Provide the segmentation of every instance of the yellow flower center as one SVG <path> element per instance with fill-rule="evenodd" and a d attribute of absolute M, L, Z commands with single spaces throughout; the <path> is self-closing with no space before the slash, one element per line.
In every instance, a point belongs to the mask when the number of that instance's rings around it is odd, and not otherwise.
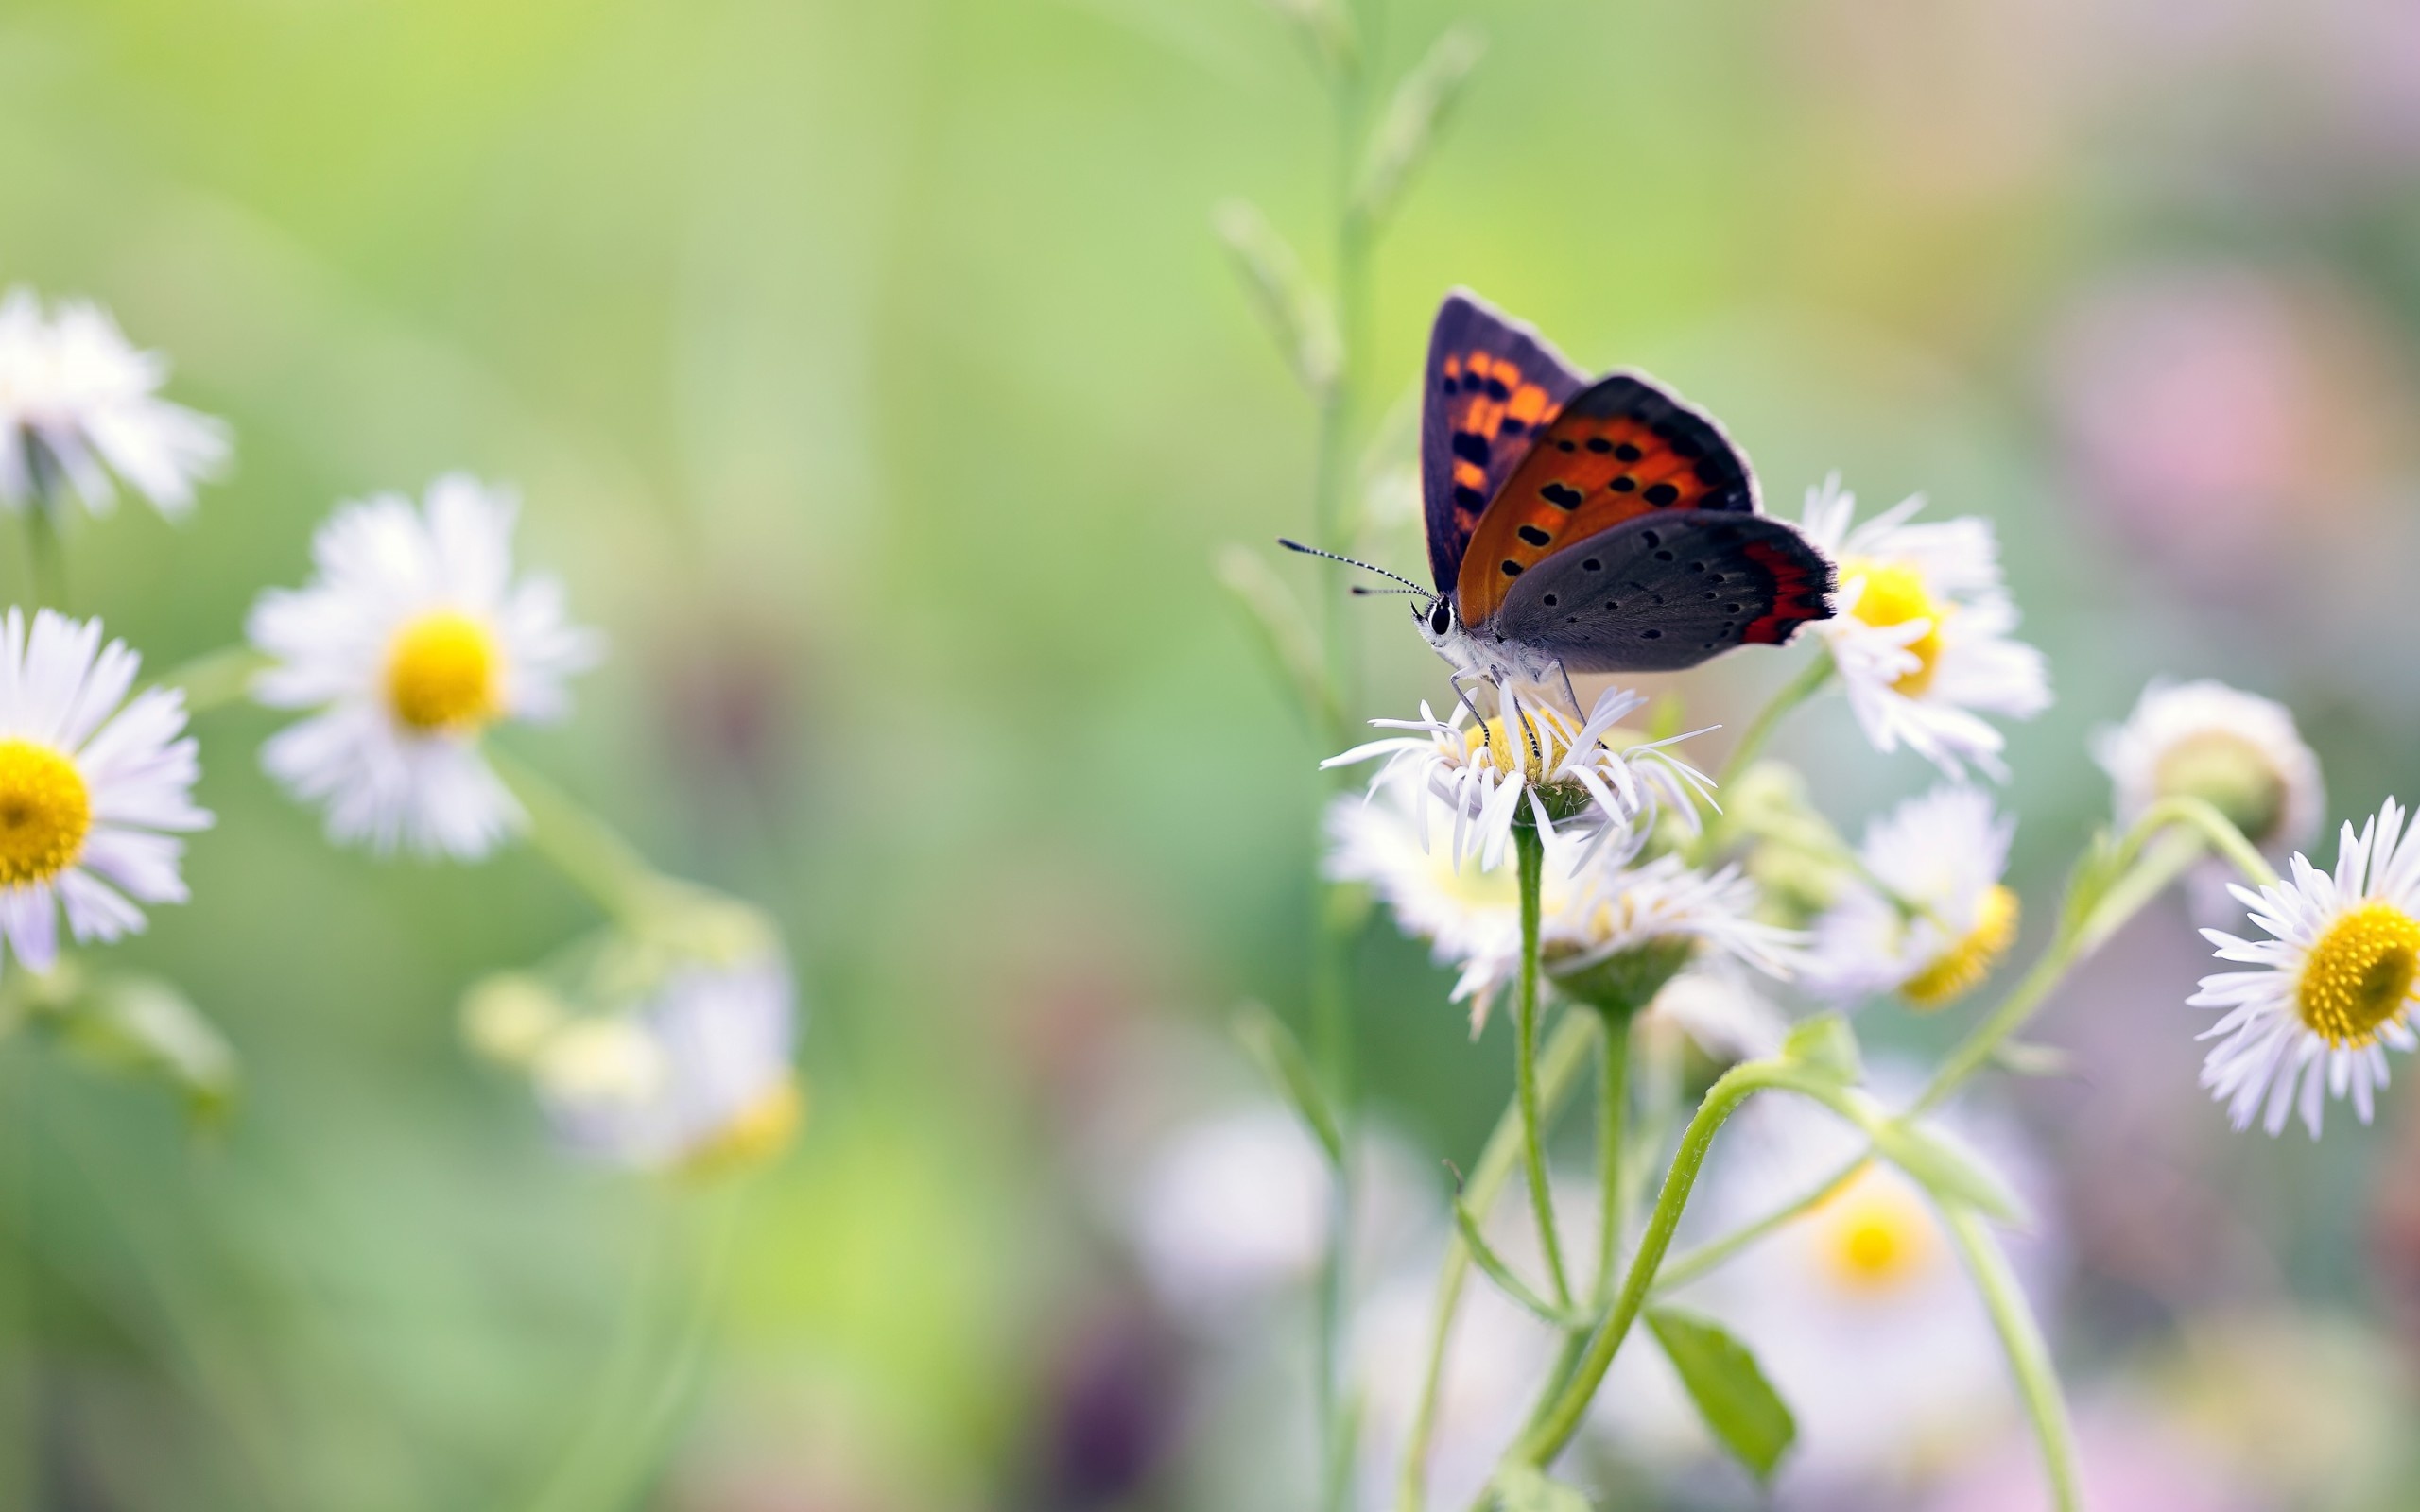
<path fill-rule="evenodd" d="M 2252 742 L 2228 730 L 2203 730 L 2174 743 L 2160 754 L 2153 768 L 2154 787 L 2161 794 L 2199 798 L 2209 802 L 2256 843 L 2269 837 L 2283 817 L 2287 796 L 2287 780 L 2271 759 Z"/>
<path fill-rule="evenodd" d="M 1898 1289 L 1921 1274 L 1930 1261 L 1936 1242 L 1930 1217 L 1920 1199 L 1897 1183 L 1869 1168 L 1823 1206 L 1818 1233 L 1819 1251 L 1828 1275 L 1845 1290 L 1869 1295 Z"/>
<path fill-rule="evenodd" d="M 2363 1048 L 2375 1040 L 2377 1030 L 2403 1011 L 2420 973 L 2420 921 L 2387 902 L 2371 900 L 2338 919 L 2311 950 L 2302 969 L 2296 993 L 2304 1025 L 2338 1048 Z"/>
<path fill-rule="evenodd" d="M 1533 786 L 1544 782 L 1545 768 L 1555 764 L 1559 756 L 1569 748 L 1579 730 L 1567 717 L 1552 710 L 1539 711 L 1523 708 L 1517 728 L 1510 728 L 1502 715 L 1486 720 L 1465 732 L 1466 756 L 1490 762 L 1501 775 L 1511 776 L 1518 769 Z"/>
<path fill-rule="evenodd" d="M 753 1101 L 711 1138 L 689 1152 L 680 1163 L 683 1174 L 698 1178 L 760 1163 L 778 1154 L 789 1144 L 804 1118 L 804 1097 L 795 1077 L 786 1076 L 775 1087 Z"/>
<path fill-rule="evenodd" d="M 394 637 L 389 655 L 385 680 L 390 707 L 397 719 L 416 731 L 425 732 L 475 730 L 500 713 L 501 650 L 487 626 L 458 610 L 440 609 L 407 623 Z"/>
<path fill-rule="evenodd" d="M 21 739 L 0 740 L 0 886 L 12 887 L 51 879 L 78 860 L 92 824 L 90 791 L 77 767 L 66 756 L 52 747 Z"/>
<path fill-rule="evenodd" d="M 1979 986 L 2013 942 L 2018 926 L 2020 909 L 2017 895 L 2006 885 L 1995 885 L 1981 897 L 1974 927 L 1901 987 L 1902 994 L 1916 1007 L 1927 1010 L 1942 1007 Z"/>
<path fill-rule="evenodd" d="M 1842 566 L 1842 577 L 1863 576 L 1864 582 L 1852 612 L 1856 618 L 1879 628 L 1922 620 L 1930 621 L 1927 629 L 1905 648 L 1916 657 L 1919 664 L 1894 681 L 1894 690 L 1911 698 L 1923 696 L 1934 678 L 1943 646 L 1942 630 L 1952 607 L 1933 599 L 1918 571 L 1904 564 L 1854 560 Z"/>

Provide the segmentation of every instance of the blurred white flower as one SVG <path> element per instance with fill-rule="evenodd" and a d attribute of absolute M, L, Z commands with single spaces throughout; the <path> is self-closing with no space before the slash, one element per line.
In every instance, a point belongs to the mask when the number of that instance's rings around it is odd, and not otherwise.
<path fill-rule="evenodd" d="M 549 576 L 512 576 L 511 538 L 517 506 L 510 495 L 456 473 L 430 486 L 424 513 L 392 493 L 341 507 L 314 538 L 315 580 L 303 589 L 266 591 L 249 617 L 248 636 L 275 664 L 259 676 L 253 693 L 266 705 L 319 711 L 272 738 L 263 750 L 264 766 L 298 799 L 326 806 L 329 833 L 339 842 L 366 841 L 383 854 L 402 841 L 424 852 L 472 860 L 488 853 L 523 815 L 479 751 L 481 732 L 500 719 L 556 719 L 569 706 L 565 679 L 597 661 L 602 647 L 594 632 L 569 625 L 561 585 Z"/>
<path fill-rule="evenodd" d="M 63 485 L 94 514 L 108 514 L 116 499 L 112 473 L 173 519 L 192 507 L 196 484 L 218 473 L 231 452 L 224 423 L 156 396 L 168 371 L 164 357 L 132 348 L 107 311 L 86 301 L 60 301 L 47 316 L 34 292 L 20 286 L 0 300 L 0 506 L 15 511 Z"/>
<path fill-rule="evenodd" d="M 2409 1018 L 2420 974 L 2420 844 L 2407 844 L 2404 809 L 2391 798 L 2358 834 L 2344 824 L 2334 875 L 2316 870 L 2300 852 L 2291 857 L 2288 878 L 2256 892 L 2238 885 L 2230 889 L 2271 939 L 2252 941 L 2217 930 L 2204 930 L 2219 958 L 2259 968 L 2205 976 L 2188 1005 L 2226 1010 L 2200 1038 L 2218 1040 L 2204 1062 L 2202 1084 L 2226 1104 L 2236 1128 L 2246 1128 L 2266 1105 L 2263 1125 L 2273 1137 L 2297 1109 L 2311 1138 L 2320 1136 L 2325 1100 L 2349 1096 L 2361 1122 L 2371 1121 L 2376 1091 L 2389 1080 L 2385 1047 L 2410 1052 L 2416 1042 Z"/>
<path fill-rule="evenodd" d="M 1892 1166 L 1873 1162 L 1804 1217 L 1761 1241 L 1674 1299 L 1720 1318 L 1742 1338 L 1798 1420 L 1799 1435 L 1780 1472 L 1778 1502 L 1789 1504 L 1900 1504 L 1880 1490 L 1923 1480 L 1992 1439 L 2015 1406 L 2001 1348 L 1950 1239 L 1922 1189 Z M 1698 1204 L 1710 1231 L 1728 1230 L 1798 1199 L 1838 1172 L 1863 1148 L 1862 1137 L 1816 1106 L 1794 1098 L 1766 1098 L 1750 1105 L 1724 1132 Z M 2039 1305 L 2055 1288 L 2065 1250 L 2041 1163 L 2017 1128 L 1968 1109 L 1934 1120 L 1933 1134 L 1987 1158 L 2031 1211 L 2029 1231 L 2006 1236 L 2012 1263 Z M 1886 1060 L 1874 1067 L 1877 1093 L 1891 1106 L 1901 1106 L 1923 1082 L 1914 1070 Z M 1615 1421 L 1653 1422 L 1652 1403 L 1608 1409 Z M 1865 1490 L 1843 1502 L 1849 1486 Z"/>
<path fill-rule="evenodd" d="M 1720 1060 L 1736 1060 L 1777 1054 L 1785 1042 L 1790 1021 L 1736 960 L 1720 957 L 1694 965 L 1679 973 L 1659 991 L 1640 1023 L 1647 1033 L 1678 1032 L 1693 1041 L 1709 1056 Z"/>
<path fill-rule="evenodd" d="M 1839 565 L 1838 616 L 1812 627 L 1830 649 L 1853 712 L 1870 742 L 1886 754 L 1905 744 L 1957 778 L 1970 762 L 1995 777 L 2004 777 L 2002 735 L 1977 713 L 2029 719 L 2050 705 L 2046 662 L 2038 649 L 2012 638 L 2018 615 L 2004 588 L 1991 523 L 1977 517 L 1910 524 L 1924 503 L 1920 495 L 1854 527 L 1855 498 L 1833 477 L 1808 492 L 1803 522 L 1808 538 Z"/>
<path fill-rule="evenodd" d="M 196 742 L 183 734 L 186 719 L 182 692 L 152 688 L 125 702 L 141 660 L 120 641 L 101 644 L 102 625 L 39 610 L 28 629 L 22 610 L 11 608 L 0 622 L 0 930 L 21 963 L 42 972 L 55 965 L 60 906 L 76 939 L 111 941 L 146 927 L 139 903 L 184 902 L 188 895 L 179 870 L 183 844 L 171 833 L 205 829 L 213 818 L 190 800 L 199 771 Z"/>
<path fill-rule="evenodd" d="M 2182 796 L 2208 800 L 2275 864 L 2312 842 L 2324 818 L 2325 797 L 2318 759 L 2300 735 L 2291 713 L 2279 703 L 2208 679 L 2174 684 L 2154 679 L 2122 725 L 2098 732 L 2093 755 L 2114 782 L 2117 822 L 2129 827 L 2161 799 Z M 2227 910 L 2225 885 L 2235 875 L 2231 865 L 2210 856 L 2197 866 L 2192 878 L 2198 913 Z"/>
<path fill-rule="evenodd" d="M 760 1161 L 786 1148 L 799 1123 L 804 1101 L 791 1065 L 795 1033 L 795 988 L 788 967 L 777 953 L 767 952 L 727 966 L 690 961 L 668 970 L 656 988 L 630 1012 L 570 1019 L 552 1028 L 528 1057 L 528 1070 L 541 1105 L 564 1143 L 581 1154 L 638 1170 L 710 1172 Z M 474 1034 L 492 1026 L 473 1022 Z"/>
<path fill-rule="evenodd" d="M 1847 1004 L 1884 991 L 1897 991 L 1918 1008 L 1939 1008 L 1979 986 L 2014 940 L 2020 910 L 2016 894 L 2002 883 L 2014 821 L 1996 816 L 1990 797 L 1972 786 L 1952 783 L 1906 801 L 1870 826 L 1859 852 L 1865 876 L 1846 878 L 1837 899 L 1815 925 L 1816 945 L 1806 974 L 1818 993 Z"/>
<path fill-rule="evenodd" d="M 1618 722 L 1646 702 L 1636 693 L 1608 688 L 1583 720 L 1536 696 L 1504 688 L 1498 716 L 1466 726 L 1467 708 L 1459 704 L 1448 720 L 1439 720 L 1425 701 L 1418 720 L 1373 720 L 1374 726 L 1415 732 L 1367 743 L 1322 763 L 1327 768 L 1385 757 L 1372 786 L 1405 777 L 1437 794 L 1451 814 L 1450 855 L 1457 863 L 1475 854 L 1484 869 L 1499 865 L 1526 799 L 1530 821 L 1545 834 L 1567 833 L 1593 839 L 1595 848 L 1626 851 L 1643 838 L 1648 823 L 1665 806 L 1693 824 L 1697 799 L 1713 791 L 1711 782 L 1670 751 L 1677 740 L 1624 742 Z"/>
<path fill-rule="evenodd" d="M 1325 1253 L 1332 1178 L 1325 1155 L 1289 1109 L 1262 1103 L 1214 1117 L 1179 1130 L 1144 1168 L 1130 1203 L 1129 1224 L 1147 1281 L 1159 1300 L 1180 1317 L 1215 1325 L 1241 1305 L 1307 1280 Z"/>
<path fill-rule="evenodd" d="M 1566 996 L 1629 1010 L 1646 1007 L 1683 969 L 1726 957 L 1781 978 L 1792 973 L 1804 935 L 1754 919 L 1758 889 L 1736 866 L 1703 874 L 1668 853 L 1634 868 L 1600 863 L 1582 868 L 1541 922 L 1541 954 L 1545 971 Z M 1517 928 L 1510 938 L 1493 938 L 1468 957 L 1462 983 L 1483 1016 L 1486 1002 L 1517 979 L 1520 960 Z"/>
<path fill-rule="evenodd" d="M 1736 867 L 1707 876 L 1667 855 L 1634 868 L 1578 839 L 1568 826 L 1548 834 L 1542 871 L 1541 950 L 1547 971 L 1570 990 L 1585 988 L 1594 977 L 1623 976 L 1649 997 L 1674 971 L 1694 971 L 1730 955 L 1777 977 L 1789 975 L 1803 936 L 1753 919 L 1758 890 Z M 1328 811 L 1326 871 L 1332 878 L 1369 884 L 1407 935 L 1432 940 L 1437 961 L 1462 969 L 1451 1000 L 1471 1002 L 1474 1035 L 1482 1027 L 1495 997 L 1518 976 L 1520 945 L 1517 884 L 1509 859 L 1491 866 L 1426 846 L 1426 838 L 1452 821 L 1452 809 L 1434 791 L 1400 774 L 1380 780 L 1367 797 L 1336 799 Z"/>
<path fill-rule="evenodd" d="M 1473 1002 L 1474 1031 L 1482 1024 L 1500 959 L 1517 955 L 1519 945 L 1518 890 L 1514 866 L 1504 856 L 1492 866 L 1430 846 L 1429 837 L 1453 824 L 1453 808 L 1428 786 L 1401 773 L 1379 780 L 1364 797 L 1341 796 L 1331 802 L 1326 822 L 1328 847 L 1323 868 L 1332 879 L 1369 884 L 1406 935 L 1433 941 L 1436 961 L 1466 968 L 1450 1000 Z M 1566 830 L 1548 836 L 1542 872 L 1542 914 L 1553 916 L 1566 903 L 1581 844 Z"/>

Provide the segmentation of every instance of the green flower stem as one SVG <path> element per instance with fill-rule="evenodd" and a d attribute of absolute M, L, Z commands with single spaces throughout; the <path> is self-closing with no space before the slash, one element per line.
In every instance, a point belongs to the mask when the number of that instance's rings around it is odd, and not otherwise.
<path fill-rule="evenodd" d="M 1372 237 L 1354 209 L 1355 177 L 1368 129 L 1369 94 L 1365 51 L 1356 46 L 1329 74 L 1335 128 L 1332 199 L 1335 296 L 1339 336 L 1337 368 L 1319 395 L 1311 500 L 1315 543 L 1325 551 L 1349 555 L 1353 546 L 1347 491 L 1357 416 Z M 1349 1501 L 1356 1437 L 1343 1378 L 1343 1338 L 1352 1202 L 1348 1171 L 1338 1168 L 1320 1303 L 1318 1366 L 1325 1471 L 1322 1505 L 1337 1510 Z M 1340 901 L 1337 884 L 1322 884 L 1322 921 L 1314 1004 L 1317 1053 L 1339 1115 L 1350 1124 L 1352 1097 L 1352 1011 L 1350 951 L 1354 936 L 1340 927 Z M 1330 591 L 1322 595 L 1322 645 L 1326 682 L 1329 748 L 1338 750 L 1349 742 L 1342 713 L 1355 702 L 1358 666 L 1341 564 L 1326 563 Z M 1355 6 L 1354 21 L 1360 24 L 1369 6 Z"/>
<path fill-rule="evenodd" d="M 1539 1012 L 1539 966 L 1544 845 L 1542 835 L 1531 826 L 1516 823 L 1513 833 L 1517 857 L 1521 937 L 1521 960 L 1515 1013 L 1515 1090 L 1523 1114 L 1524 1159 L 1532 1210 L 1557 1304 L 1568 1309 L 1572 1298 L 1562 1257 L 1545 1159 L 1543 1119 L 1539 1108 L 1535 1057 Z"/>
<path fill-rule="evenodd" d="M 1827 650 L 1775 693 L 1743 732 L 1726 758 L 1717 779 L 1718 786 L 1729 782 L 1752 764 L 1781 722 L 1787 715 L 1828 684 L 1836 666 Z"/>
<path fill-rule="evenodd" d="M 484 751 L 498 774 L 527 812 L 529 844 L 568 880 L 590 896 L 603 911 L 629 925 L 642 930 L 660 915 L 675 889 L 672 884 L 650 867 L 640 853 L 615 831 L 541 774 L 490 744 Z"/>
<path fill-rule="evenodd" d="M 1598 1153 L 1600 1185 L 1595 1305 L 1599 1311 L 1611 1298 L 1619 1237 L 1626 1212 L 1624 1169 L 1624 1135 L 1628 1113 L 1631 1031 L 1635 1016 L 1605 1013 L 1599 1067 Z"/>
<path fill-rule="evenodd" d="M 2077 1512 L 2082 1505 L 2077 1452 L 2072 1429 L 2048 1348 L 2003 1251 L 1983 1217 L 1962 1204 L 1941 1202 L 1941 1214 L 1999 1334 L 2038 1444 L 2057 1512 Z"/>
<path fill-rule="evenodd" d="M 158 685 L 183 690 L 188 714 L 199 713 L 240 702 L 248 696 L 254 678 L 272 664 L 270 659 L 251 647 L 239 644 L 223 647 L 182 662 L 158 679 Z"/>
<path fill-rule="evenodd" d="M 1398 1475 L 1397 1512 L 1425 1512 L 1427 1458 L 1435 1426 L 1439 1392 L 1452 1324 L 1473 1262 L 1467 1248 L 1457 1235 L 1449 1237 L 1439 1278 L 1424 1378 Z M 1593 1013 L 1567 1014 L 1549 1037 L 1537 1065 L 1540 1101 L 1549 1116 L 1561 1108 L 1578 1085 L 1602 1022 Z M 1484 1216 L 1510 1179 L 1523 1151 L 1525 1120 L 1517 1099 L 1505 1109 L 1462 1186 L 1461 1200 L 1473 1213 Z"/>
<path fill-rule="evenodd" d="M 682 1412 L 695 1393 L 719 1315 L 746 1197 L 746 1183 L 731 1183 L 683 1205 L 694 1211 L 667 1214 L 677 1222 L 656 1225 L 657 1236 L 638 1276 L 581 1431 L 527 1504 L 531 1512 L 569 1512 L 628 1505 L 656 1474 Z"/>
<path fill-rule="evenodd" d="M 1652 1289 L 1659 1295 L 1674 1290 L 1720 1267 L 1738 1253 L 1819 1207 L 1856 1178 L 1874 1158 L 1870 1150 L 1845 1164 L 1839 1172 L 1797 1200 L 1717 1239 L 1703 1244 L 1663 1265 Z"/>
<path fill-rule="evenodd" d="M 1710 1088 L 1689 1124 L 1611 1310 L 1590 1338 L 1571 1377 L 1506 1456 L 1505 1465 L 1543 1469 L 1569 1442 L 1644 1303 L 1718 1130 L 1754 1091 L 1784 1086 L 1828 1101 L 1841 1091 L 1801 1067 L 1778 1060 L 1756 1060 L 1735 1066 Z"/>
<path fill-rule="evenodd" d="M 26 452 L 32 496 L 23 511 L 26 535 L 29 589 L 35 607 L 48 607 L 65 613 L 69 603 L 68 582 L 57 512 L 63 480 L 58 464 L 45 445 L 29 438 Z"/>

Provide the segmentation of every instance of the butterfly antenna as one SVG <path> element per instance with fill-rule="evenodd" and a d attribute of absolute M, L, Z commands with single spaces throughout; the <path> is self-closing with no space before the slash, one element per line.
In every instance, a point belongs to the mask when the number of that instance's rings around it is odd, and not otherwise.
<path fill-rule="evenodd" d="M 1426 591 L 1405 588 L 1377 589 L 1362 585 L 1354 585 L 1349 592 L 1355 596 L 1411 596 L 1433 597 Z"/>
<path fill-rule="evenodd" d="M 1390 579 L 1425 597 L 1436 596 L 1426 589 L 1409 578 L 1370 563 L 1308 545 L 1287 538 L 1278 538 L 1279 544 L 1292 551 L 1327 559 L 1374 573 Z"/>

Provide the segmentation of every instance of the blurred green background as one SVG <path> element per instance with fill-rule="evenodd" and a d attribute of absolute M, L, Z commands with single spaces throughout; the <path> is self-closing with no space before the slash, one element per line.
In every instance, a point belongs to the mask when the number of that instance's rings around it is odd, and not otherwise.
<path fill-rule="evenodd" d="M 626 1366 L 678 1375 L 683 1278 L 732 1223 L 728 1288 L 613 1503 L 735 1509 L 1219 1504 L 1209 1428 L 1136 1426 L 1133 1475 L 1069 1483 L 1068 1380 L 1135 1282 L 1088 1179 L 1098 1109 L 1134 1093 L 1126 1044 L 1215 1028 L 1239 998 L 1302 1010 L 1318 758 L 1209 570 L 1218 548 L 1305 528 L 1312 423 L 1208 229 L 1216 203 L 1246 195 L 1322 269 L 1329 111 L 1288 23 L 1252 0 L 14 0 L 0 15 L 0 282 L 96 298 L 177 366 L 169 395 L 233 421 L 238 464 L 183 528 L 132 507 L 69 540 L 76 600 L 164 667 L 233 641 L 260 588 L 302 579 L 309 532 L 334 503 L 464 468 L 522 489 L 524 559 L 557 572 L 614 648 L 563 728 L 506 738 L 619 820 L 659 863 L 773 907 L 801 962 L 813 1118 L 797 1150 L 741 1194 L 681 1193 L 574 1164 L 550 1146 L 525 1092 L 460 1050 L 453 1005 L 475 975 L 532 960 L 593 922 L 581 901 L 524 852 L 474 870 L 340 854 L 257 773 L 264 713 L 209 714 L 193 899 L 118 954 L 183 983 L 238 1046 L 250 1092 L 232 1127 L 195 1143 L 164 1096 L 10 1046 L 17 1342 L 53 1505 L 80 1508 L 534 1507 Z M 1410 390 L 1435 299 L 1459 283 L 1537 322 L 1582 364 L 1649 367 L 1725 419 L 1782 510 L 1833 468 L 1876 506 L 1912 490 L 1998 522 L 2028 634 L 2050 654 L 2059 707 L 2011 735 L 2021 881 L 2034 918 L 2108 796 L 2083 746 L 2156 671 L 2221 675 L 2294 704 L 2347 817 L 2409 780 L 2420 706 L 2408 609 L 2414 551 L 2411 389 L 2420 298 L 2420 27 L 2395 0 L 2204 6 L 2188 0 L 1805 0 L 1447 5 L 1392 3 L 1374 54 L 1397 73 L 1455 18 L 1481 24 L 1490 52 L 1375 262 L 1372 414 Z M 2060 1336 L 2080 1377 L 2170 1340 L 2198 1309 L 2299 1304 L 2377 1326 L 2420 1313 L 2420 1263 L 2377 1237 L 2420 1134 L 2401 1098 L 2369 1136 L 2339 1118 L 2325 1144 L 2232 1138 L 2191 1090 L 2197 946 L 2174 914 L 2076 985 L 2045 1035 L 2099 1046 L 2123 1016 L 2134 1056 L 2042 1100 L 2061 1149 L 2104 1135 L 2213 1205 L 2254 1259 L 2229 1270 L 2188 1226 L 2121 1244 L 2079 1202 L 2077 1314 Z M 1420 950 L 1376 925 L 1363 947 L 1359 1025 L 1369 1099 L 1413 1148 L 1467 1159 L 1509 1085 L 1502 1026 L 1474 1045 Z M 1929 781 L 1913 757 L 1874 758 L 1835 706 L 1788 732 L 1843 824 Z M 1442 695 L 1439 666 L 1385 602 L 1365 606 L 1368 715 Z M 1745 655 L 1682 684 L 1697 721 L 1737 720 L 1790 662 Z M 2157 1139 L 2093 1114 L 2137 1074 L 2173 1090 Z M 1398 510 L 1364 544 L 1416 572 L 1416 533 Z M 1872 1037 L 1939 1040 L 1953 1024 L 1873 1025 Z M 2330 1481 L 2290 1504 L 2352 1505 Z"/>

